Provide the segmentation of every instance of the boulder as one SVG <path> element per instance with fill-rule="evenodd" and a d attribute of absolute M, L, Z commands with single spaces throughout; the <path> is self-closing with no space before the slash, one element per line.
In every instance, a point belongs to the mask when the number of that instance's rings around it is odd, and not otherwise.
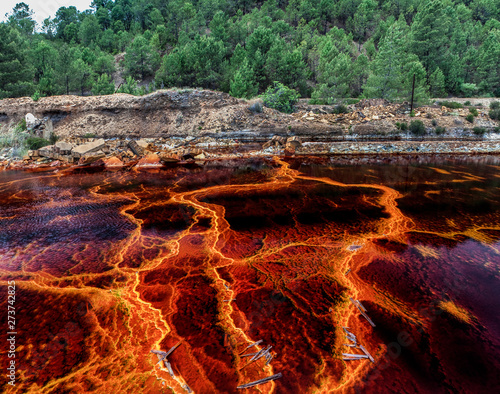
<path fill-rule="evenodd" d="M 136 167 L 141 168 L 150 168 L 161 167 L 162 165 L 160 158 L 157 154 L 151 153 L 140 159 L 136 166 Z"/>
<path fill-rule="evenodd" d="M 38 155 L 44 157 L 52 158 L 56 154 L 54 145 L 50 145 L 40 148 L 38 151 Z"/>
<path fill-rule="evenodd" d="M 138 139 L 140 140 L 136 140 L 137 145 L 144 149 L 144 150 L 148 150 L 149 149 L 151 144 L 147 141 L 144 139 Z"/>
<path fill-rule="evenodd" d="M 79 158 L 90 153 L 95 152 L 100 150 L 104 147 L 105 143 L 105 139 L 96 139 L 96 140 L 74 147 L 71 151 L 71 153 L 74 157 Z"/>
<path fill-rule="evenodd" d="M 104 161 L 104 165 L 107 167 L 115 168 L 118 167 L 123 167 L 124 165 L 124 164 L 118 157 L 114 156 L 113 156 L 105 160 Z"/>
<path fill-rule="evenodd" d="M 100 151 L 92 152 L 88 153 L 80 158 L 78 165 L 87 165 L 97 161 L 98 160 L 104 158 L 105 156 L 104 152 Z"/>
<path fill-rule="evenodd" d="M 172 163 L 176 163 L 180 161 L 180 159 L 179 155 L 173 152 L 161 152 L 159 155 L 160 161 L 165 164 Z"/>
<path fill-rule="evenodd" d="M 128 146 L 133 153 L 138 156 L 142 156 L 144 153 L 144 148 L 137 143 L 137 141 L 133 140 L 132 140 L 128 142 Z"/>
<path fill-rule="evenodd" d="M 25 116 L 26 126 L 28 130 L 30 130 L 34 128 L 36 124 L 37 120 L 35 116 L 33 114 L 29 113 L 28 112 Z"/>
<path fill-rule="evenodd" d="M 55 143 L 55 149 L 59 154 L 63 155 L 70 154 L 74 146 L 73 144 L 63 141 L 59 141 Z"/>

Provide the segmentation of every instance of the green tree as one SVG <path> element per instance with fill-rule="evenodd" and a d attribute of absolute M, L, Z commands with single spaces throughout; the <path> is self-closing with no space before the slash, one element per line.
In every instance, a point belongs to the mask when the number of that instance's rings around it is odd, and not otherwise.
<path fill-rule="evenodd" d="M 101 53 L 96 59 L 92 66 L 94 72 L 100 75 L 105 73 L 110 78 L 116 70 L 113 56 L 105 53 Z"/>
<path fill-rule="evenodd" d="M 98 39 L 101 33 L 101 28 L 97 19 L 94 15 L 90 15 L 85 18 L 81 24 L 79 29 L 78 36 L 83 45 L 87 46 L 94 42 L 98 42 Z"/>
<path fill-rule="evenodd" d="M 68 31 L 65 31 L 66 27 L 74 22 L 76 28 L 78 28 L 79 21 L 78 16 L 79 15 L 78 10 L 73 6 L 69 7 L 61 7 L 57 10 L 56 15 L 54 21 L 57 27 L 57 37 L 62 38 L 69 43 L 74 37 L 67 35 Z"/>
<path fill-rule="evenodd" d="M 245 59 L 242 64 L 236 72 L 230 84 L 230 93 L 233 97 L 244 98 L 251 98 L 256 96 L 258 91 L 258 86 L 255 80 L 254 72 L 249 64 L 247 59 Z"/>
<path fill-rule="evenodd" d="M 27 65 L 25 54 L 21 42 L 21 38 L 18 32 L 4 23 L 0 23 L 0 98 L 27 96 L 32 94 L 34 90 L 32 83 L 33 73 Z"/>
<path fill-rule="evenodd" d="M 309 73 L 307 66 L 303 59 L 302 53 L 297 49 L 293 50 L 291 46 L 285 43 L 284 39 L 277 37 L 268 52 L 264 70 L 265 70 L 267 81 L 279 81 L 292 88 L 305 93 L 306 89 L 305 81 L 306 81 Z"/>
<path fill-rule="evenodd" d="M 445 78 L 443 73 L 439 67 L 430 75 L 429 79 L 430 91 L 431 96 L 436 98 L 443 97 L 444 97 L 446 93 L 445 90 Z"/>
<path fill-rule="evenodd" d="M 420 6 L 411 27 L 411 49 L 419 58 L 427 72 L 429 73 L 437 67 L 442 67 L 449 42 L 448 32 L 449 30 L 448 19 L 445 13 L 443 0 L 425 0 Z"/>
<path fill-rule="evenodd" d="M 128 76 L 126 79 L 125 83 L 122 84 L 118 90 L 119 93 L 125 93 L 129 94 L 136 95 L 138 94 L 137 81 L 136 81 L 131 77 L 133 76 Z"/>
<path fill-rule="evenodd" d="M 403 19 L 400 19 L 391 26 L 386 35 L 382 40 L 377 55 L 372 64 L 371 71 L 364 88 L 364 95 L 367 97 L 378 97 L 390 100 L 409 99 L 411 92 L 413 75 L 416 75 L 415 92 L 415 97 L 417 101 L 422 101 L 427 98 L 426 77 L 426 73 L 422 65 L 416 56 L 408 52 L 408 27 Z"/>
<path fill-rule="evenodd" d="M 480 87 L 483 92 L 491 93 L 497 97 L 500 97 L 500 70 L 499 66 L 500 54 L 500 29 L 492 29 L 480 49 L 478 54 L 479 64 L 477 72 L 477 80 L 480 81 Z"/>
<path fill-rule="evenodd" d="M 293 107 L 296 103 L 300 96 L 298 92 L 294 90 L 289 88 L 278 82 L 274 82 L 273 85 L 268 87 L 262 97 L 264 105 L 282 112 L 289 113 L 293 112 Z"/>
<path fill-rule="evenodd" d="M 58 93 L 69 94 L 70 90 L 74 84 L 73 79 L 74 81 L 75 76 L 72 69 L 73 63 L 80 54 L 75 54 L 76 51 L 71 49 L 66 43 L 60 46 L 58 56 L 56 57 L 55 70 L 56 80 L 58 88 Z"/>
<path fill-rule="evenodd" d="M 95 95 L 106 95 L 113 94 L 115 90 L 114 84 L 106 74 L 101 74 L 94 83 L 92 87 L 92 93 Z"/>
<path fill-rule="evenodd" d="M 8 21 L 10 25 L 16 28 L 21 32 L 28 35 L 34 34 L 33 33 L 36 23 L 33 19 L 34 12 L 32 11 L 26 3 L 22 2 L 16 4 L 12 12 L 8 17 Z"/>
<path fill-rule="evenodd" d="M 80 91 L 82 96 L 83 96 L 86 90 L 92 86 L 92 70 L 90 65 L 80 58 L 72 62 L 71 68 L 73 72 L 73 79 L 74 87 Z"/>
<path fill-rule="evenodd" d="M 150 44 L 142 35 L 136 36 L 131 45 L 127 47 L 124 59 L 124 63 L 127 74 L 133 77 L 140 77 L 143 79 L 147 76 L 154 75 L 159 63 L 159 55 Z"/>

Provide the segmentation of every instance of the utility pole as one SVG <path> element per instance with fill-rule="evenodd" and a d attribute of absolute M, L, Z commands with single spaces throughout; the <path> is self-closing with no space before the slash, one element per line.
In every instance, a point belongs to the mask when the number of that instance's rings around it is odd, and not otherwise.
<path fill-rule="evenodd" d="M 413 111 L 413 105 L 414 97 L 415 81 L 415 75 L 416 77 L 415 73 L 413 76 L 412 91 L 411 98 L 411 102 L 410 115 Z"/>

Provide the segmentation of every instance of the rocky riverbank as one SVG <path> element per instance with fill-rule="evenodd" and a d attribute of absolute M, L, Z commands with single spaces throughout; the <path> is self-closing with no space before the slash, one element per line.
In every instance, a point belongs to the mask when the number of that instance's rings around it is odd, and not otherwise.
<path fill-rule="evenodd" d="M 337 107 L 299 104 L 296 112 L 290 115 L 265 107 L 257 100 L 251 102 L 234 98 L 224 93 L 204 90 L 164 90 L 140 97 L 123 94 L 90 97 L 62 96 L 42 98 L 36 102 L 28 98 L 0 100 L 0 136 L 24 120 L 27 126 L 26 137 L 31 136 L 58 141 L 51 145 L 25 152 L 22 159 L 13 159 L 13 148 L 5 147 L 0 150 L 0 161 L 4 168 L 41 166 L 53 163 L 72 165 L 140 166 L 151 167 L 174 163 L 247 156 L 296 155 L 330 154 L 337 155 L 452 154 L 500 154 L 500 135 L 498 122 L 489 118 L 487 106 L 476 106 L 477 115 L 472 122 L 466 118 L 470 113 L 469 108 L 452 109 L 438 105 L 419 107 L 411 117 L 407 104 L 391 104 L 383 100 L 364 100 L 348 107 L 346 113 L 338 113 Z M 423 135 L 417 136 L 401 125 L 407 125 L 418 119 L 423 125 Z"/>

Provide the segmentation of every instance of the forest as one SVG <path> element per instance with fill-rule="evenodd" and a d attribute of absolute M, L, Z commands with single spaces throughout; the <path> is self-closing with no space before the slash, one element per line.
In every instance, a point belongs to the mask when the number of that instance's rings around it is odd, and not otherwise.
<path fill-rule="evenodd" d="M 30 96 L 36 101 L 39 97 L 64 94 L 99 95 L 120 92 L 135 94 L 145 94 L 161 88 L 182 87 L 206 88 L 227 92 L 236 97 L 251 98 L 261 94 L 276 81 L 319 104 L 329 104 L 355 98 L 383 98 L 393 101 L 409 100 L 414 76 L 416 100 L 424 101 L 431 97 L 462 96 L 500 96 L 500 0 L 131 0 L 94 0 L 89 10 L 80 12 L 73 6 L 59 8 L 54 18 L 46 18 L 41 26 L 36 26 L 32 12 L 26 3 L 18 3 L 0 26 L 0 98 Z"/>

